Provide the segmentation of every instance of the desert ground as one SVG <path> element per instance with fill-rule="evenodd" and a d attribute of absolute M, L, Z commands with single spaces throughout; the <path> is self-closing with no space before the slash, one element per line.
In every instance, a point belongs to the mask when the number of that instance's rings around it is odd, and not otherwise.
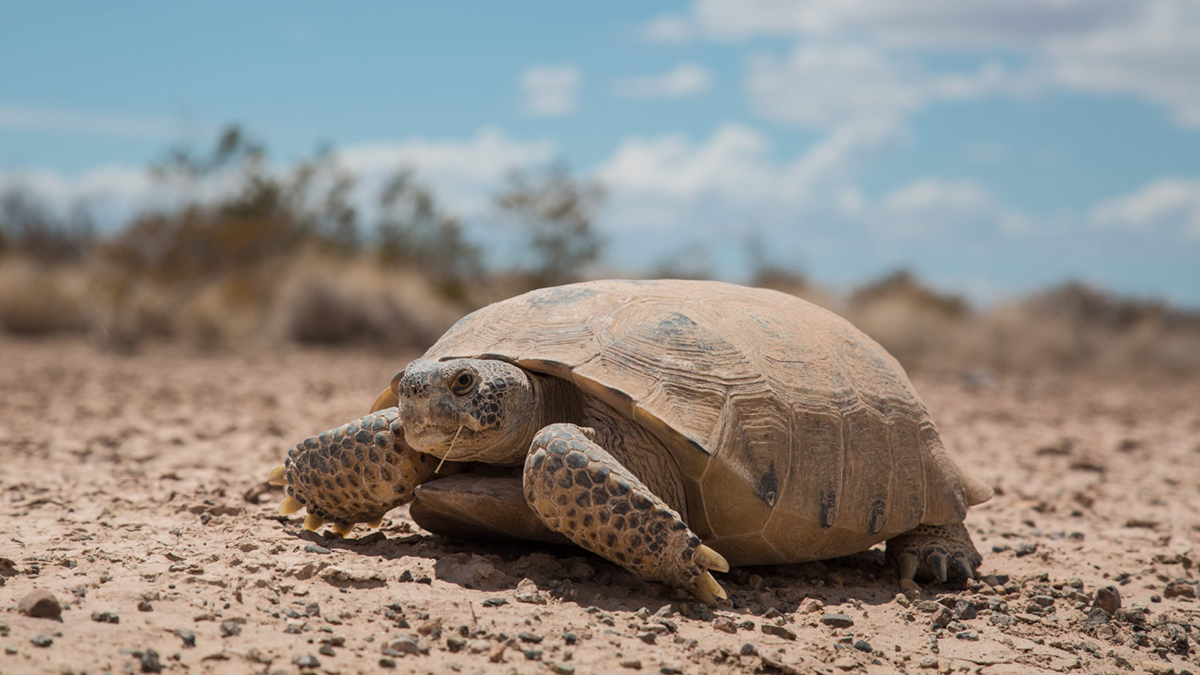
<path fill-rule="evenodd" d="M 0 341 L 0 673 L 376 673 L 885 673 L 1200 672 L 1195 643 L 1200 628 L 1193 546 L 1200 528 L 1200 378 L 1146 372 L 1123 375 L 915 372 L 912 377 L 956 458 L 996 488 L 995 499 L 972 510 L 966 522 L 984 559 L 981 581 L 961 588 L 933 584 L 904 595 L 878 548 L 846 559 L 718 574 L 732 603 L 711 611 L 673 590 L 641 580 L 581 549 L 533 544 L 451 541 L 420 531 L 400 507 L 377 532 L 359 526 L 349 538 L 303 530 L 303 515 L 279 517 L 280 490 L 263 481 L 295 442 L 363 414 L 393 373 L 417 354 L 296 348 L 218 353 L 154 346 L 132 357 L 100 352 L 79 338 Z M 54 595 L 31 608 L 37 590 Z"/>

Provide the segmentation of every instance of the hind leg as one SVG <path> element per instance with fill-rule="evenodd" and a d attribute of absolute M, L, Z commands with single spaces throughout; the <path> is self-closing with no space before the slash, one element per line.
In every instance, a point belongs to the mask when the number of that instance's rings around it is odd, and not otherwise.
<path fill-rule="evenodd" d="M 588 430 L 572 424 L 553 424 L 543 429 L 534 440 L 525 463 L 523 484 L 526 500 L 547 527 L 568 537 L 575 543 L 645 578 L 661 581 L 688 591 L 700 601 L 713 605 L 727 596 L 708 570 L 728 571 L 728 564 L 720 554 L 701 543 L 679 515 L 607 451 L 592 440 Z"/>
<path fill-rule="evenodd" d="M 942 583 L 953 577 L 965 580 L 975 578 L 976 570 L 983 560 L 972 542 L 968 531 L 962 522 L 939 526 L 922 525 L 887 541 L 886 558 L 898 573 L 902 585 L 919 577 L 923 579 L 935 578 Z"/>

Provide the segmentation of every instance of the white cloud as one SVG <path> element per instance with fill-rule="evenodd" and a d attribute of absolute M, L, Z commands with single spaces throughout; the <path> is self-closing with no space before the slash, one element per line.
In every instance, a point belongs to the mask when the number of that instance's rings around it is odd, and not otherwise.
<path fill-rule="evenodd" d="M 998 202 L 984 185 L 974 180 L 955 180 L 927 176 L 900 187 L 884 195 L 870 219 L 877 230 L 904 237 L 930 237 L 941 233 L 971 229 L 981 229 L 1016 234 L 1024 233 L 1027 229 L 1026 219 Z"/>
<path fill-rule="evenodd" d="M 402 142 L 375 142 L 350 146 L 338 151 L 338 160 L 368 187 L 402 167 L 411 167 L 417 170 L 417 180 L 430 186 L 454 213 L 466 216 L 478 216 L 489 211 L 492 197 L 506 175 L 515 170 L 546 164 L 554 159 L 557 152 L 553 143 L 544 140 L 527 142 L 511 139 L 498 129 L 486 128 L 468 140 L 429 140 L 418 138 Z"/>
<path fill-rule="evenodd" d="M 79 112 L 5 105 L 0 105 L 0 128 L 21 131 L 56 132 L 84 135 L 169 140 L 179 135 L 181 125 L 166 119 L 151 117 L 91 112 Z"/>
<path fill-rule="evenodd" d="M 1008 147 L 1004 144 L 992 141 L 977 141 L 964 145 L 963 154 L 969 161 L 979 164 L 995 164 L 1006 160 L 1010 154 Z"/>
<path fill-rule="evenodd" d="M 1023 92 L 1032 88 L 1026 78 L 1015 76 L 999 63 L 985 63 L 973 72 L 934 74 L 927 72 L 917 61 L 867 44 L 818 42 L 799 45 L 786 59 L 758 53 L 752 57 L 749 65 L 748 88 L 752 104 L 762 116 L 776 121 L 820 128 L 841 124 L 848 120 L 862 120 L 896 124 L 933 101 L 975 99 L 1000 91 Z"/>
<path fill-rule="evenodd" d="M 609 220 L 615 227 L 633 229 L 647 227 L 668 230 L 684 229 L 700 222 L 738 223 L 757 222 L 782 222 L 814 210 L 843 210 L 856 201 L 842 189 L 866 159 L 897 139 L 898 130 L 887 125 L 849 124 L 838 128 L 800 155 L 782 161 L 773 157 L 768 139 L 758 131 L 742 125 L 725 124 L 716 129 L 707 139 L 696 142 L 679 133 L 650 138 L 629 138 L 620 143 L 612 155 L 596 169 L 595 174 L 610 190 Z"/>
<path fill-rule="evenodd" d="M 1200 128 L 1200 20 L 1200 3 L 1190 0 L 1009 0 L 1005 2 L 968 2 L 949 0 L 696 0 L 685 15 L 663 15 L 643 27 L 643 32 L 679 41 L 693 36 L 717 40 L 743 40 L 764 35 L 805 39 L 805 44 L 853 40 L 885 55 L 888 62 L 900 55 L 950 51 L 980 55 L 990 50 L 1003 50 L 1015 57 L 1017 65 L 1008 69 L 997 66 L 962 78 L 946 74 L 926 92 L 943 98 L 974 97 L 1000 92 L 1014 93 L 1038 87 L 1138 97 L 1165 107 L 1180 126 Z M 884 80 L 886 95 L 906 94 L 909 80 Z M 791 104 L 777 104 L 791 110 L 802 93 L 777 89 L 779 96 L 792 99 Z M 765 75 L 787 75 L 788 67 L 765 71 Z M 846 81 L 854 92 L 865 88 L 856 82 Z M 887 73 L 867 69 L 866 75 L 877 77 Z M 882 103 L 901 105 L 881 94 Z"/>
<path fill-rule="evenodd" d="M 703 93 L 711 89 L 713 82 L 712 74 L 706 68 L 694 63 L 683 63 L 662 74 L 630 78 L 617 82 L 616 89 L 619 94 L 633 98 L 681 98 Z"/>
<path fill-rule="evenodd" d="M 1176 234 L 1185 239 L 1200 239 L 1200 178 L 1193 179 L 1165 177 L 1152 181 L 1130 194 L 1103 201 L 1093 206 L 1089 213 L 1092 224 L 1103 229 L 1122 229 L 1142 233 L 1160 231 Z"/>
<path fill-rule="evenodd" d="M 574 113 L 578 106 L 578 91 L 582 76 L 580 70 L 572 64 L 554 66 L 538 64 L 527 68 L 518 79 L 522 97 L 522 107 L 529 114 L 539 116 L 561 116 Z"/>
<path fill-rule="evenodd" d="M 677 15 L 669 14 L 662 14 L 639 27 L 638 33 L 643 39 L 653 42 L 676 44 L 686 42 L 691 36 L 692 31 L 691 24 L 685 19 Z"/>

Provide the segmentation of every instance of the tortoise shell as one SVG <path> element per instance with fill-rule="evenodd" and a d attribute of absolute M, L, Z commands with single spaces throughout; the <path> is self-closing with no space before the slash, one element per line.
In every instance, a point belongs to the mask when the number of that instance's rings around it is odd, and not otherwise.
<path fill-rule="evenodd" d="M 899 363 L 874 341 L 836 314 L 788 294 L 710 281 L 613 281 L 590 282 L 533 291 L 483 308 L 459 320 L 425 355 L 425 359 L 496 358 L 516 363 L 527 370 L 568 380 L 653 432 L 671 452 L 687 487 L 686 519 L 692 530 L 735 565 L 798 562 L 834 557 L 860 551 L 921 524 L 937 525 L 962 522 L 968 506 L 988 500 L 993 490 L 961 469 L 945 451 L 935 424 Z"/>

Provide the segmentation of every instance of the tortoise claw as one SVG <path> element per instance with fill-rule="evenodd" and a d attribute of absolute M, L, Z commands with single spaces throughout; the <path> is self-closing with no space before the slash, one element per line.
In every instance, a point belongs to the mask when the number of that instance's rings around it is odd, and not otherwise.
<path fill-rule="evenodd" d="M 281 503 L 279 507 L 279 513 L 283 516 L 289 516 L 303 508 L 304 508 L 303 504 L 290 495 L 289 494 Z"/>
<path fill-rule="evenodd" d="M 343 537 L 349 536 L 354 528 L 354 524 L 336 523 L 332 523 L 331 528 L 333 531 Z"/>
<path fill-rule="evenodd" d="M 282 465 L 273 468 L 269 473 L 267 482 L 271 485 L 278 486 L 287 486 L 286 473 L 286 467 Z"/>
<path fill-rule="evenodd" d="M 974 571 L 970 563 L 963 557 L 955 556 L 955 568 L 958 574 L 962 579 L 967 580 L 974 579 L 975 577 Z"/>
<path fill-rule="evenodd" d="M 322 518 L 311 513 L 307 515 L 304 524 L 304 528 L 311 531 L 317 531 L 326 521 Z"/>
<path fill-rule="evenodd" d="M 948 572 L 947 563 L 945 555 L 939 552 L 935 552 L 929 555 L 928 563 L 932 572 L 939 582 L 945 583 L 948 578 Z"/>
<path fill-rule="evenodd" d="M 720 572 L 725 573 L 729 571 L 729 565 L 725 558 L 713 549 L 702 544 L 695 549 L 694 558 L 697 563 L 702 566 Z"/>
<path fill-rule="evenodd" d="M 726 600 L 727 596 L 725 592 L 718 582 L 712 577 L 711 573 L 707 572 L 695 578 L 695 584 L 690 592 L 695 599 L 705 604 L 712 606 L 717 606 L 719 600 Z"/>

